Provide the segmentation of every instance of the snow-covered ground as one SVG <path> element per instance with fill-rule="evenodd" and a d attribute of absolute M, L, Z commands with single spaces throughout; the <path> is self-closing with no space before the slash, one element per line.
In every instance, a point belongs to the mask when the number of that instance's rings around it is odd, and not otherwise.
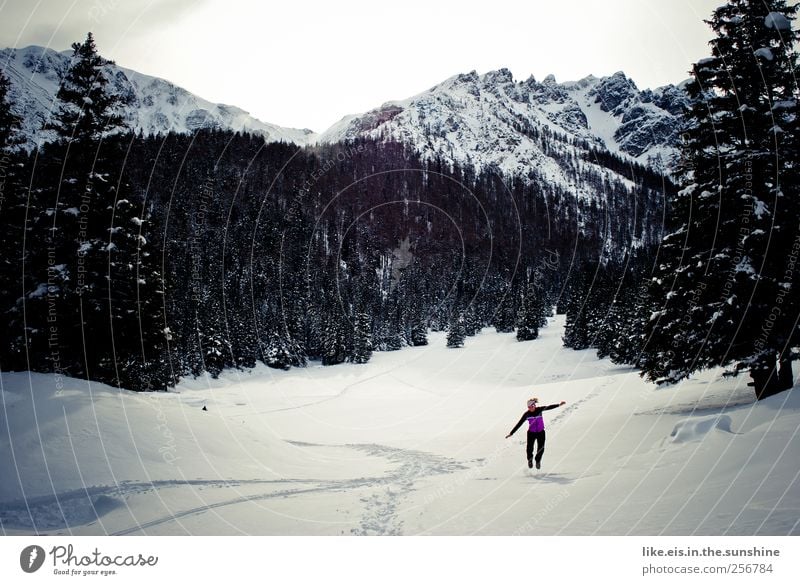
<path fill-rule="evenodd" d="M 641 380 L 636 372 L 595 358 L 593 351 L 578 352 L 560 347 L 564 319 L 556 316 L 535 342 L 517 343 L 513 334 L 484 333 L 469 339 L 463 349 L 446 349 L 442 335 L 432 334 L 430 346 L 374 355 L 370 364 L 299 369 L 283 372 L 261 368 L 248 373 L 227 372 L 220 380 L 187 380 L 170 393 L 138 394 L 82 381 L 28 373 L 2 374 L 0 437 L 0 518 L 3 534 L 382 534 L 707 535 L 800 534 L 800 393 L 795 389 L 756 404 L 746 378 L 722 379 L 719 371 L 705 373 L 677 387 L 659 389 Z M 566 400 L 566 406 L 546 412 L 547 447 L 541 471 L 527 469 L 524 452 L 525 428 L 503 439 L 525 409 L 525 400 L 535 394 L 544 405 Z"/>

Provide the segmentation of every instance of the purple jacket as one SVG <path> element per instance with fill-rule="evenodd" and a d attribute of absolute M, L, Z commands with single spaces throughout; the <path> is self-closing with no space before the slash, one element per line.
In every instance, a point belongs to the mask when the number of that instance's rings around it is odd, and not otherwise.
<path fill-rule="evenodd" d="M 527 419 L 529 425 L 528 432 L 540 432 L 544 430 L 544 423 L 542 415 L 542 411 L 558 408 L 561 404 L 552 404 L 547 406 L 535 408 L 533 411 L 526 409 L 519 421 L 514 427 L 509 434 L 512 436 Z"/>

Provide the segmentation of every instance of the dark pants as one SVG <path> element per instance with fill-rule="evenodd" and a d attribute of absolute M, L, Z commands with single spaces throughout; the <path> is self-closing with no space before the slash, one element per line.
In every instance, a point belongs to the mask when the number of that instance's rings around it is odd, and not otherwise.
<path fill-rule="evenodd" d="M 541 462 L 544 451 L 545 443 L 545 431 L 544 430 L 537 432 L 527 432 L 527 444 L 526 449 L 527 459 L 531 460 L 533 457 L 534 442 L 538 441 L 538 447 L 535 458 L 536 462 Z"/>

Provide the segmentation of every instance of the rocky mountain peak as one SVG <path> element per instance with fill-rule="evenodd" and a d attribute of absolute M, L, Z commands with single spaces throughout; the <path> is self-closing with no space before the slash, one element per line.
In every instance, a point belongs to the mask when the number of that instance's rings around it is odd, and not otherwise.
<path fill-rule="evenodd" d="M 111 91 L 121 97 L 124 105 L 121 113 L 130 127 L 145 134 L 154 134 L 170 132 L 187 133 L 202 128 L 215 128 L 249 132 L 262 135 L 269 141 L 282 141 L 306 144 L 314 141 L 316 135 L 308 129 L 285 128 L 258 120 L 242 109 L 234 106 L 209 102 L 166 80 L 139 73 L 110 63 L 105 69 Z M 42 130 L 57 105 L 56 96 L 62 76 L 68 68 L 72 54 L 71 50 L 59 52 L 36 45 L 22 48 L 0 50 L 0 66 L 11 82 L 10 93 L 14 111 L 23 119 L 23 134 L 26 139 L 25 148 L 34 148 L 39 142 L 53 139 L 52 132 Z"/>

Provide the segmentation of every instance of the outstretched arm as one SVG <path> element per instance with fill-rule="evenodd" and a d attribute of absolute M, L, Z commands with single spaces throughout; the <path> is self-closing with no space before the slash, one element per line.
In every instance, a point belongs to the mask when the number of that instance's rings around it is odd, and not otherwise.
<path fill-rule="evenodd" d="M 565 401 L 561 401 L 561 402 L 557 404 L 553 404 L 543 407 L 542 408 L 543 411 L 557 408 L 567 403 Z"/>
<path fill-rule="evenodd" d="M 510 432 L 505 438 L 508 438 L 512 436 L 519 428 L 525 421 L 528 417 L 529 413 L 526 411 L 522 416 L 518 422 L 513 428 Z"/>

